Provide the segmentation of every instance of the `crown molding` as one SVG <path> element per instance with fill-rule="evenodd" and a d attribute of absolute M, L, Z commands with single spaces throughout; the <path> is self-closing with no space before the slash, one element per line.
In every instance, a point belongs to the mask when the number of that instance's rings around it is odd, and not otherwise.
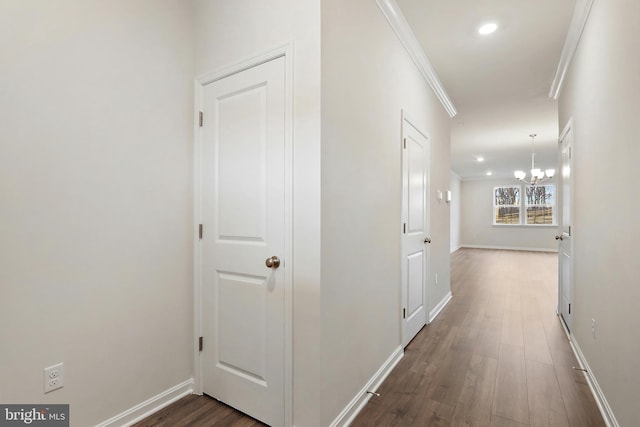
<path fill-rule="evenodd" d="M 421 74 L 433 90 L 445 109 L 452 118 L 458 113 L 441 82 L 435 72 L 422 48 L 395 0 L 375 0 L 378 6 L 402 44 L 412 59 Z"/>
<path fill-rule="evenodd" d="M 578 47 L 581 36 L 588 19 L 589 13 L 595 0 L 577 0 L 574 9 L 568 32 L 557 69 L 549 94 L 550 98 L 557 100 L 563 84 L 565 77 L 574 55 Z"/>

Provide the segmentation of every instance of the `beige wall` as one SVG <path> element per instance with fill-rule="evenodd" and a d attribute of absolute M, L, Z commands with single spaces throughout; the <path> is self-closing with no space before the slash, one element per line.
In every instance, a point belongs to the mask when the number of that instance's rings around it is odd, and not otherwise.
<path fill-rule="evenodd" d="M 0 320 L 0 403 L 70 403 L 73 425 L 89 427 L 192 377 L 193 338 L 192 303 L 192 176 L 193 64 L 192 10 L 189 2 L 156 0 L 70 1 L 17 1 L 2 1 L 0 20 Z M 64 361 L 64 388 L 43 395 L 43 368 Z"/>
<path fill-rule="evenodd" d="M 595 1 L 560 97 L 560 129 L 573 117 L 574 135 L 574 243 L 575 277 L 573 333 L 621 426 L 640 425 L 638 406 L 640 375 L 635 368 L 640 352 L 638 305 L 640 300 L 638 246 L 640 239 L 638 191 L 640 180 L 637 170 L 637 161 L 640 156 L 638 106 L 640 95 L 640 28 L 636 20 L 640 15 L 640 2 L 626 0 Z M 591 318 L 597 321 L 596 338 L 591 335 Z"/>
<path fill-rule="evenodd" d="M 293 198 L 293 366 L 293 422 L 299 426 L 316 426 L 320 417 L 319 375 L 320 370 L 320 167 L 320 0 L 276 0 L 267 2 L 252 0 L 195 0 L 196 26 L 196 74 L 206 73 L 242 60 L 286 42 L 293 42 L 294 77 L 293 82 L 293 128 L 294 183 Z"/>
<path fill-rule="evenodd" d="M 539 226 L 499 226 L 493 225 L 493 203 L 492 194 L 495 186 L 517 185 L 517 181 L 507 179 L 463 180 L 461 186 L 461 246 L 466 247 L 484 247 L 491 248 L 557 251 L 557 244 L 554 238 L 557 233 L 557 227 Z"/>
<path fill-rule="evenodd" d="M 401 129 L 401 109 L 405 110 L 431 138 L 431 214 L 432 246 L 429 285 L 432 307 L 449 292 L 449 209 L 445 202 L 436 202 L 435 189 L 447 190 L 449 183 L 449 117 L 403 48 L 374 1 L 362 0 L 353 1 L 325 0 L 322 4 L 322 415 L 319 425 L 328 425 L 360 390 L 400 344 L 400 277 Z M 439 273 L 439 286 L 433 285 L 433 275 Z"/>

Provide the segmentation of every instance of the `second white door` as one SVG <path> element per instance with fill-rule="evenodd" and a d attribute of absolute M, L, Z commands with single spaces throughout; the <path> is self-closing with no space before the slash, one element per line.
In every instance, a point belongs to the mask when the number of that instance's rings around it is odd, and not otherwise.
<path fill-rule="evenodd" d="M 403 122 L 402 157 L 402 177 L 403 187 L 402 208 L 401 263 L 402 345 L 406 346 L 422 328 L 426 323 L 427 318 L 426 297 L 426 283 L 428 276 L 428 249 L 430 241 L 428 222 L 428 177 L 429 139 L 404 117 Z"/>
<path fill-rule="evenodd" d="M 560 180 L 562 205 L 557 238 L 559 241 L 559 272 L 558 276 L 559 282 L 559 312 L 562 317 L 568 330 L 571 331 L 572 325 L 573 274 L 572 237 L 571 222 L 572 224 L 572 158 L 573 132 L 571 122 L 561 136 L 560 141 L 561 175 Z"/>

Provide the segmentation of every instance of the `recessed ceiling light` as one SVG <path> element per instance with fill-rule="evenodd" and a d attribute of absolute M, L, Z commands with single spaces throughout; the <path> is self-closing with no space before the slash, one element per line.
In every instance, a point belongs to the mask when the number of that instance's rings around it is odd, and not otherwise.
<path fill-rule="evenodd" d="M 488 23 L 483 25 L 478 29 L 478 33 L 482 35 L 487 35 L 492 33 L 496 31 L 497 29 L 497 24 L 495 23 Z"/>
<path fill-rule="evenodd" d="M 484 157 L 480 156 L 477 156 L 476 159 L 477 162 L 482 162 L 484 161 Z"/>
<path fill-rule="evenodd" d="M 486 174 L 486 176 L 492 176 L 492 172 L 491 171 L 487 171 Z"/>

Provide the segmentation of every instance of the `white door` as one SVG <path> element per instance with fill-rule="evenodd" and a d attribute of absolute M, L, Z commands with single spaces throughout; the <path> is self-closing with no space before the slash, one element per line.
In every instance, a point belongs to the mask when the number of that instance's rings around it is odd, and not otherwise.
<path fill-rule="evenodd" d="M 556 237 L 559 243 L 559 311 L 569 331 L 571 330 L 572 324 L 573 271 L 572 246 L 572 232 L 571 228 L 572 222 L 572 158 L 573 132 L 570 122 L 561 136 L 560 143 L 561 180 L 560 184 L 561 190 L 561 210 L 558 233 Z"/>
<path fill-rule="evenodd" d="M 284 224 L 285 204 L 284 169 L 285 65 L 284 58 L 278 58 L 206 85 L 203 90 L 202 169 L 202 215 L 204 230 L 202 238 L 202 328 L 204 340 L 202 354 L 203 392 L 270 425 L 284 425 L 284 265 L 285 235 Z"/>
<path fill-rule="evenodd" d="M 429 244 L 427 211 L 428 205 L 428 159 L 429 147 L 428 138 L 414 127 L 410 122 L 405 119 L 403 121 L 402 174 L 403 189 L 402 206 L 401 267 L 402 334 L 402 343 L 405 347 L 426 323 L 427 316 L 426 301 L 426 286 L 428 261 L 427 257 Z"/>

